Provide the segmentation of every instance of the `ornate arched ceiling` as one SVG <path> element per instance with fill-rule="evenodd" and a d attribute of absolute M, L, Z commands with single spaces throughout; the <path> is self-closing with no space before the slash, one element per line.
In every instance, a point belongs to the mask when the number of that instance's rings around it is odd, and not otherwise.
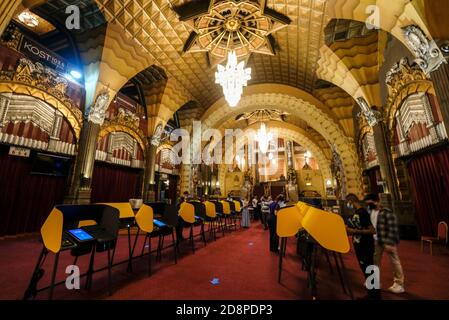
<path fill-rule="evenodd" d="M 266 124 L 268 130 L 272 130 L 276 132 L 277 136 L 285 139 L 294 141 L 302 146 L 311 152 L 314 157 L 316 158 L 323 176 L 323 179 L 327 180 L 332 178 L 331 169 L 331 165 L 330 158 L 326 156 L 321 148 L 310 134 L 303 129 L 292 124 L 275 121 L 267 121 Z M 250 130 L 255 131 L 259 129 L 260 123 L 255 123 L 251 125 L 244 128 L 241 128 L 244 133 Z M 229 127 L 229 129 L 234 129 L 239 127 L 234 121 L 235 127 Z"/>
<path fill-rule="evenodd" d="M 271 108 L 276 108 L 282 111 L 299 114 L 308 124 L 334 146 L 342 160 L 346 176 L 348 189 L 351 192 L 358 192 L 360 187 L 361 170 L 359 166 L 358 158 L 355 145 L 352 139 L 345 134 L 334 114 L 324 105 L 318 100 L 309 94 L 301 90 L 283 85 L 270 84 L 256 85 L 248 87 L 238 106 L 230 109 L 222 98 L 208 109 L 202 118 L 202 122 L 205 127 L 214 128 L 219 128 L 221 124 L 243 112 L 256 110 L 262 107 Z"/>
<path fill-rule="evenodd" d="M 365 22 L 369 16 L 366 12 L 367 5 L 374 4 L 379 5 L 382 29 L 391 32 L 402 40 L 401 27 L 412 23 L 421 26 L 423 30 L 428 31 L 414 7 L 409 1 L 401 0 L 392 1 L 388 0 L 314 0 L 289 2 L 285 0 L 267 0 L 267 6 L 289 17 L 292 21 L 290 25 L 275 33 L 274 38 L 279 47 L 275 56 L 253 55 L 248 63 L 253 69 L 253 83 L 265 83 L 270 82 L 283 83 L 310 91 L 314 88 L 320 52 L 323 42 L 323 29 L 332 18 L 351 19 Z M 178 80 L 203 107 L 209 106 L 222 95 L 220 87 L 214 84 L 214 70 L 209 69 L 204 53 L 192 53 L 182 54 L 183 47 L 190 33 L 189 27 L 178 19 L 171 6 L 187 2 L 183 0 L 168 2 L 164 0 L 142 0 L 138 1 L 126 0 L 97 0 L 100 9 L 104 14 L 107 21 L 116 23 L 138 42 L 151 58 L 167 70 L 168 75 Z"/>
<path fill-rule="evenodd" d="M 328 88 L 316 89 L 314 91 L 314 95 L 327 106 L 329 107 L 339 120 L 339 122 L 347 136 L 354 137 L 353 114 L 353 109 L 355 102 L 353 98 L 340 88 L 336 86 L 332 86 Z"/>
<path fill-rule="evenodd" d="M 294 114 L 289 113 L 284 116 L 284 121 L 265 120 L 264 123 L 269 121 L 277 124 L 276 127 L 283 127 L 294 126 L 315 143 L 322 151 L 327 159 L 332 159 L 332 152 L 329 144 L 323 136 L 311 127 L 298 114 L 292 113 Z M 237 121 L 233 118 L 229 118 L 229 119 L 221 123 L 217 129 L 223 130 L 227 128 L 238 128 L 244 130 L 250 125 L 252 125 L 255 123 L 248 124 L 247 121 Z M 260 121 L 254 122 L 259 125 Z"/>
<path fill-rule="evenodd" d="M 374 13 L 374 9 L 378 9 L 378 21 L 380 29 L 390 33 L 406 45 L 402 29 L 402 27 L 409 25 L 417 25 L 429 36 L 431 36 L 422 15 L 421 5 L 417 1 L 409 0 L 328 0 L 326 11 L 329 20 L 333 18 L 359 21 L 364 23 L 374 21 L 368 18 Z M 372 6 L 372 10 L 368 10 L 368 6 Z"/>
<path fill-rule="evenodd" d="M 378 71 L 382 62 L 382 53 L 387 41 L 386 33 L 380 31 L 369 34 L 368 36 L 352 38 L 344 41 L 334 41 L 329 47 L 346 66 L 364 92 L 368 101 L 377 106 L 381 106 L 380 95 L 379 76 Z"/>

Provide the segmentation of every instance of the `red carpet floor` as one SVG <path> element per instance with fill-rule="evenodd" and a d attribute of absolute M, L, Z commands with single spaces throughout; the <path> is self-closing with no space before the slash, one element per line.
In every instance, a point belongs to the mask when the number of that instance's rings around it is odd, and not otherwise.
<path fill-rule="evenodd" d="M 205 248 L 199 237 L 195 239 L 197 251 L 193 254 L 187 242 L 182 244 L 178 264 L 174 265 L 172 248 L 165 251 L 161 262 L 156 262 L 153 256 L 153 273 L 151 277 L 147 277 L 147 256 L 135 260 L 133 273 L 126 273 L 126 264 L 115 266 L 113 270 L 113 296 L 107 296 L 107 271 L 95 273 L 93 279 L 93 286 L 90 292 L 83 290 L 84 277 L 81 282 L 81 290 L 67 290 L 64 285 L 57 286 L 54 295 L 54 299 L 236 299 L 311 299 L 306 280 L 306 273 L 300 269 L 299 259 L 295 255 L 295 240 L 291 239 L 288 244 L 288 252 L 285 258 L 281 285 L 277 281 L 278 256 L 268 251 L 268 231 L 264 231 L 257 221 L 248 229 L 242 229 L 229 233 L 213 242 L 209 241 Z M 449 249 L 434 249 L 434 256 L 420 252 L 419 242 L 409 241 L 402 241 L 399 250 L 406 278 L 406 293 L 399 295 L 383 292 L 383 299 L 449 299 Z M 41 248 L 37 237 L 30 237 L 0 240 L 0 299 L 21 299 L 27 285 Z M 323 257 L 318 264 L 318 299 L 349 299 L 348 295 L 343 292 L 336 271 L 332 275 L 328 264 Z M 344 257 L 349 282 L 356 297 L 364 295 L 363 278 L 352 251 Z M 68 251 L 61 254 L 57 278 L 59 282 L 65 279 L 65 267 L 74 262 Z M 125 260 L 128 254 L 126 236 L 121 236 L 118 245 L 115 262 Z M 382 282 L 385 288 L 391 285 L 392 274 L 388 259 L 385 255 L 383 262 Z M 51 254 L 44 265 L 45 273 L 39 287 L 46 286 L 49 282 L 53 259 Z M 99 268 L 106 265 L 106 254 L 102 253 L 97 256 L 95 266 Z M 89 256 L 84 256 L 77 262 L 82 272 L 86 272 Z M 48 291 L 38 293 L 37 299 L 47 299 Z M 210 283 L 213 278 L 219 278 L 219 285 Z M 151 246 L 156 249 L 156 239 Z M 141 242 L 137 248 L 141 249 Z"/>

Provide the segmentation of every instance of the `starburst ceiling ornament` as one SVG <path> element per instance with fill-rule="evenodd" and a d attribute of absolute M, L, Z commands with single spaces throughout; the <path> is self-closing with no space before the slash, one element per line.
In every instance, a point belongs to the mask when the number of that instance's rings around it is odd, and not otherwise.
<path fill-rule="evenodd" d="M 226 66 L 221 65 L 217 65 L 217 71 L 215 75 L 216 83 L 221 85 L 223 89 L 224 96 L 230 107 L 235 107 L 240 100 L 241 96 L 243 92 L 243 87 L 247 85 L 247 81 L 251 79 L 251 68 L 244 68 L 244 60 L 238 63 L 237 58 L 235 51 L 228 52 L 228 60 Z"/>
<path fill-rule="evenodd" d="M 206 52 L 209 63 L 213 66 L 225 60 L 228 53 L 231 49 L 235 51 L 238 58 L 248 57 L 252 53 L 275 55 L 275 41 L 272 34 L 291 23 L 290 18 L 266 6 L 266 1 L 246 0 L 237 1 L 227 0 L 204 0 L 200 6 L 193 1 L 188 1 L 179 6 L 173 8 L 180 18 L 192 31 L 183 48 L 183 52 Z"/>

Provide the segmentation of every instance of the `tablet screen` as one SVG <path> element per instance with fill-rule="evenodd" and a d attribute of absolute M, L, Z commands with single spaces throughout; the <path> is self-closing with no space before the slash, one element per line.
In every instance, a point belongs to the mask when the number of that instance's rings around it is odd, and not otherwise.
<path fill-rule="evenodd" d="M 166 225 L 166 224 L 156 219 L 153 220 L 155 226 L 156 225 L 158 227 L 165 227 Z"/>
<path fill-rule="evenodd" d="M 73 229 L 67 231 L 73 236 L 80 241 L 83 241 L 92 240 L 93 238 L 90 234 L 85 231 L 81 229 Z"/>

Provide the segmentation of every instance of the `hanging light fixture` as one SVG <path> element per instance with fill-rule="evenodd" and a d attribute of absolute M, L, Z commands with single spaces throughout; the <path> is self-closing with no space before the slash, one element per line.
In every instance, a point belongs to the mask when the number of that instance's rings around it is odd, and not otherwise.
<path fill-rule="evenodd" d="M 34 28 L 38 26 L 39 24 L 39 22 L 35 15 L 28 11 L 23 11 L 18 15 L 18 19 L 24 24 L 29 27 Z"/>
<path fill-rule="evenodd" d="M 269 133 L 267 133 L 265 123 L 262 123 L 260 128 L 256 136 L 256 140 L 258 141 L 259 149 L 262 153 L 266 153 L 268 151 L 269 143 L 272 140 L 273 136 L 271 132 Z"/>
<path fill-rule="evenodd" d="M 224 96 L 230 107 L 235 107 L 240 100 L 241 96 L 243 92 L 243 87 L 247 85 L 247 81 L 251 79 L 251 68 L 244 68 L 244 61 L 238 63 L 237 58 L 235 51 L 229 51 L 228 54 L 228 58 L 226 66 L 221 65 L 217 65 L 217 72 L 215 73 L 216 83 L 221 85 L 223 89 Z"/>

